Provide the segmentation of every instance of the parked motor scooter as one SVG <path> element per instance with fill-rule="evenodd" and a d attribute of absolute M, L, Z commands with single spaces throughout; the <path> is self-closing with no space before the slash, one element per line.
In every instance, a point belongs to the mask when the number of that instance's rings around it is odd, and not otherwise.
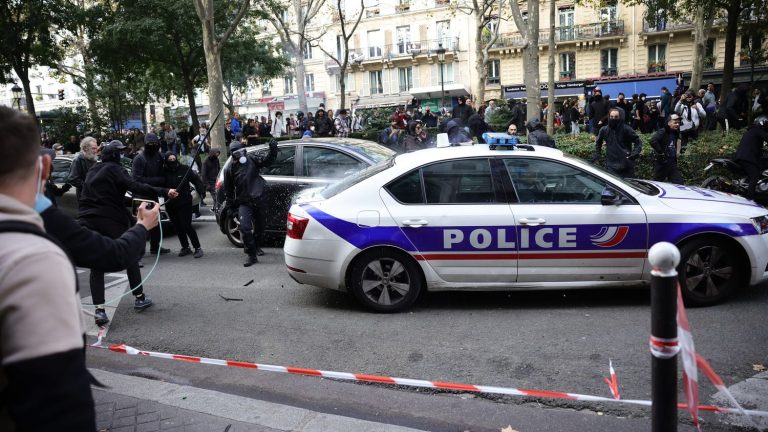
<path fill-rule="evenodd" d="M 738 162 L 727 158 L 711 159 L 709 163 L 704 169 L 705 172 L 714 171 L 715 168 L 720 168 L 719 172 L 723 172 L 727 171 L 729 175 L 714 174 L 706 178 L 701 187 L 733 194 L 745 196 L 747 191 L 749 182 L 747 174 Z M 753 199 L 756 202 L 764 205 L 768 204 L 768 169 L 764 169 L 761 174 L 758 180 Z M 768 159 L 763 157 L 761 167 L 768 167 Z"/>

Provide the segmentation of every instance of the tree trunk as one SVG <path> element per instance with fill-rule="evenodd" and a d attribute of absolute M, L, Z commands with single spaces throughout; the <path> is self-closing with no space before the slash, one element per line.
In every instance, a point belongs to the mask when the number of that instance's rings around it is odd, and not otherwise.
<path fill-rule="evenodd" d="M 194 87 L 191 82 L 185 77 L 185 88 L 187 96 L 189 108 L 190 108 L 190 114 L 192 121 L 192 125 L 194 134 L 196 134 L 200 127 L 196 109 L 195 92 Z M 186 145 L 188 143 L 182 143 Z"/>
<path fill-rule="evenodd" d="M 732 88 L 733 80 L 734 67 L 736 52 L 736 43 L 739 19 L 741 10 L 741 0 L 731 0 L 727 13 L 727 20 L 723 76 L 720 98 L 723 102 Z"/>
<path fill-rule="evenodd" d="M 346 88 L 345 77 L 343 71 L 339 76 L 339 88 L 340 92 L 339 105 L 339 109 L 344 109 L 344 108 L 346 101 L 346 94 L 345 96 Z"/>
<path fill-rule="evenodd" d="M 475 95 L 475 100 L 478 106 L 484 102 L 485 98 L 485 82 L 487 78 L 486 59 L 483 47 L 482 35 L 484 27 L 483 22 L 484 18 L 481 12 L 475 12 L 475 49 L 476 59 L 475 63 L 476 75 L 475 89 L 473 91 Z"/>
<path fill-rule="evenodd" d="M 554 115 L 555 93 L 555 30 L 556 3 L 554 0 L 550 0 L 550 5 L 549 16 L 550 22 L 549 29 L 548 52 L 548 93 L 547 116 L 546 128 L 549 135 L 554 135 Z"/>
<path fill-rule="evenodd" d="M 529 14 L 527 38 L 528 42 L 523 51 L 524 83 L 526 87 L 526 93 L 527 101 L 526 105 L 527 111 L 527 116 L 526 121 L 535 118 L 539 118 L 539 107 L 541 99 L 539 57 L 539 0 L 532 0 L 528 2 L 528 8 Z"/>
<path fill-rule="evenodd" d="M 703 75 L 704 66 L 704 62 L 706 54 L 706 44 L 712 27 L 714 14 L 709 13 L 711 17 L 707 18 L 707 11 L 705 6 L 701 5 L 696 10 L 694 21 L 694 53 L 691 77 L 689 88 L 696 91 L 700 88 Z"/>
<path fill-rule="evenodd" d="M 34 97 L 31 92 L 30 82 L 27 74 L 20 75 L 18 71 L 16 71 L 17 75 L 22 83 L 22 86 L 24 90 L 26 103 L 26 110 L 29 115 L 36 119 L 36 115 L 34 103 Z"/>
<path fill-rule="evenodd" d="M 307 113 L 308 111 L 307 98 L 305 90 L 305 68 L 303 56 L 303 50 L 300 42 L 295 52 L 296 72 L 296 87 L 298 98 L 300 111 Z"/>

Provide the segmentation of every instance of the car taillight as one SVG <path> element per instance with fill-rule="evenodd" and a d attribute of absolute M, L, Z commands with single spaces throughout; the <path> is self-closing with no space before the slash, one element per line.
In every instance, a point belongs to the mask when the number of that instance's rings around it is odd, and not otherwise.
<path fill-rule="evenodd" d="M 310 219 L 294 215 L 289 213 L 287 217 L 287 221 L 286 225 L 287 231 L 287 236 L 294 239 L 302 239 L 304 233 Z"/>

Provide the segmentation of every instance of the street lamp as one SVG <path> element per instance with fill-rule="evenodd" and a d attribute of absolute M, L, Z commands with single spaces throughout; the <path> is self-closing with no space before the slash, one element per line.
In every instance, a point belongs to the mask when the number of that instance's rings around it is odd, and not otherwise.
<path fill-rule="evenodd" d="M 437 57 L 440 64 L 440 71 L 441 93 L 441 110 L 445 106 L 445 102 L 444 98 L 445 94 L 444 87 L 444 66 L 446 49 L 442 47 L 442 43 L 439 43 L 438 49 L 436 51 Z"/>
<path fill-rule="evenodd" d="M 14 85 L 11 90 L 12 92 L 12 109 L 14 105 L 14 104 L 19 111 L 21 111 L 21 102 L 22 92 L 23 92 L 22 88 L 17 85 L 19 84 L 14 83 Z"/>

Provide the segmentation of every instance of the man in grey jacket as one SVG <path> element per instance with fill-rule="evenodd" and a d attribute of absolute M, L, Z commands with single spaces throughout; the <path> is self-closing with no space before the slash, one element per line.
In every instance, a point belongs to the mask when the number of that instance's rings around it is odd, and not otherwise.
<path fill-rule="evenodd" d="M 96 163 L 99 146 L 97 141 L 94 137 L 87 136 L 81 140 L 80 146 L 81 150 L 73 160 L 70 168 L 70 172 L 66 182 L 76 188 L 76 195 L 79 202 L 82 188 L 87 175 L 88 170 Z"/>
<path fill-rule="evenodd" d="M 35 121 L 27 115 L 6 107 L 0 107 L 0 395 L 0 430 L 37 431 L 92 431 L 96 429 L 94 407 L 90 386 L 90 377 L 85 366 L 84 338 L 80 315 L 80 303 L 74 267 L 63 250 L 44 232 L 42 220 L 38 213 L 52 204 L 44 197 L 42 189 L 50 170 L 50 156 L 39 156 L 40 137 Z"/>

